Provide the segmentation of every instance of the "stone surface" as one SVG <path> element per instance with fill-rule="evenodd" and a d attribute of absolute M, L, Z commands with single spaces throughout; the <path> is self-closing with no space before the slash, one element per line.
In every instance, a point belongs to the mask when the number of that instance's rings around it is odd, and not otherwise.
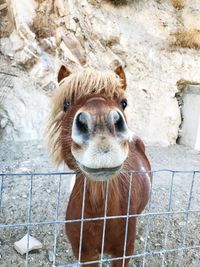
<path fill-rule="evenodd" d="M 132 130 L 143 138 L 149 144 L 171 145 L 176 142 L 181 121 L 180 111 L 175 95 L 178 91 L 176 84 L 180 79 L 192 81 L 199 81 L 200 74 L 199 61 L 200 55 L 198 50 L 178 47 L 171 47 L 171 34 L 179 29 L 180 15 L 184 28 L 189 29 L 199 29 L 200 2 L 196 0 L 186 1 L 183 10 L 176 11 L 170 0 L 162 1 L 151 0 L 147 1 L 127 1 L 127 4 L 115 6 L 112 1 L 85 0 L 81 1 L 76 0 L 38 1 L 40 0 L 23 1 L 11 0 L 9 6 L 10 13 L 14 16 L 12 31 L 8 32 L 7 36 L 3 36 L 1 52 L 6 56 L 13 58 L 13 62 L 24 67 L 32 80 L 43 83 L 42 87 L 51 82 L 56 82 L 56 74 L 61 63 L 65 63 L 72 69 L 85 64 L 104 69 L 108 68 L 113 59 L 118 59 L 126 68 L 128 84 L 128 98 L 129 106 L 127 112 Z M 30 111 L 33 117 L 35 110 L 34 103 L 36 95 L 40 96 L 41 92 L 36 86 L 32 100 L 28 99 L 22 81 L 17 90 L 18 98 L 24 95 L 25 99 L 25 109 Z M 35 137 L 34 128 L 28 123 L 20 126 L 22 131 L 29 132 L 30 139 Z M 34 123 L 40 125 L 42 114 L 37 110 L 37 116 L 35 115 Z M 46 106 L 46 99 L 41 98 L 37 103 L 37 107 Z M 21 108 L 21 113 L 16 113 L 21 119 L 25 116 Z M 15 138 L 17 135 L 11 135 L 7 132 L 7 138 Z M 19 138 L 25 138 L 22 134 Z"/>
<path fill-rule="evenodd" d="M 165 171 L 155 173 L 153 178 L 151 212 L 154 213 L 162 212 L 159 216 L 151 216 L 151 221 L 144 217 L 138 218 L 135 251 L 135 255 L 139 254 L 137 258 L 130 263 L 130 267 L 137 266 L 142 266 L 143 260 L 143 256 L 139 256 L 144 250 L 144 241 L 148 235 L 148 245 L 149 251 L 163 251 L 165 239 L 167 229 L 169 229 L 168 236 L 168 245 L 167 249 L 174 248 L 181 248 L 185 221 L 185 214 L 181 213 L 187 208 L 192 181 L 193 173 L 173 173 Z M 36 174 L 33 178 L 31 218 L 32 223 L 46 221 L 45 225 L 32 225 L 30 228 L 30 234 L 42 242 L 44 248 L 35 253 L 29 253 L 29 266 L 46 267 L 52 267 L 52 263 L 48 258 L 48 250 L 53 252 L 55 241 L 55 232 L 57 237 L 56 248 L 56 266 L 62 266 L 77 262 L 72 256 L 72 250 L 69 242 L 66 237 L 64 224 L 53 225 L 47 223 L 56 220 L 56 206 L 58 194 L 58 186 L 60 184 L 60 191 L 58 214 L 58 221 L 64 221 L 66 208 L 71 190 L 69 185 L 72 181 L 72 175 L 62 175 L 60 183 L 60 175 L 49 175 L 44 177 Z M 49 173 L 59 171 L 48 161 L 48 155 L 43 142 L 34 141 L 22 142 L 5 141 L 1 142 L 0 157 L 0 170 L 4 173 L 19 173 L 27 167 L 32 173 L 45 172 Z M 23 195 L 28 195 L 30 181 L 29 177 L 16 176 L 12 177 L 5 175 L 3 185 L 2 206 L 0 220 L 1 225 L 10 224 L 23 223 L 27 221 L 27 212 L 28 198 L 24 200 Z M 152 166 L 153 170 L 165 169 L 178 170 L 199 170 L 200 153 L 182 145 L 175 145 L 168 148 L 164 147 L 147 147 L 146 150 Z M 0 267 L 20 266 L 24 266 L 24 257 L 21 257 L 13 248 L 14 242 L 26 234 L 28 228 L 24 227 L 15 228 L 17 227 L 2 228 L 0 237 L 1 253 Z M 199 213 L 197 212 L 190 216 L 189 215 L 187 240 L 186 246 L 199 246 L 199 234 L 200 230 L 199 217 Z M 200 174 L 196 173 L 191 202 L 191 210 L 198 210 L 200 205 Z M 188 267 L 199 266 L 199 249 L 184 253 L 184 264 Z M 166 262 L 165 267 L 171 267 L 178 266 L 180 257 L 175 253 L 169 253 Z M 146 258 L 146 266 L 151 267 L 161 266 L 161 258 L 155 256 Z M 171 204 L 172 211 L 178 212 L 172 216 L 164 215 L 169 207 L 169 200 L 172 177 L 173 177 L 173 184 Z M 59 172 L 67 172 L 66 167 Z M 146 227 L 148 220 L 150 222 L 148 228 Z M 46 190 L 51 190 L 50 195 Z"/>
<path fill-rule="evenodd" d="M 42 90 L 40 84 L 35 83 L 30 81 L 30 77 L 23 72 L 19 72 L 16 76 L 13 76 L 5 74 L 0 75 L 2 87 L 1 90 L 2 95 L 0 98 L 0 138 L 7 140 L 25 140 L 40 139 L 44 137 L 44 129 L 47 122 L 47 114 L 49 101 L 49 97 L 46 91 Z"/>
<path fill-rule="evenodd" d="M 42 243 L 35 238 L 27 234 L 25 236 L 18 241 L 17 240 L 14 244 L 14 249 L 15 247 L 16 251 L 22 255 L 23 255 L 28 252 L 34 250 L 38 250 L 42 248 Z"/>
<path fill-rule="evenodd" d="M 186 0 L 186 3 L 184 8 L 182 14 L 184 25 L 186 29 L 192 29 L 196 28 L 200 29 L 200 15 L 199 17 L 200 11 L 200 4 L 198 0 L 194 0 L 190 1 L 191 0 Z"/>
<path fill-rule="evenodd" d="M 183 98 L 183 119 L 181 135 L 180 142 L 182 144 L 188 145 L 194 149 L 199 150 L 200 150 L 200 86 L 194 86 L 191 85 L 187 87 L 185 94 Z"/>

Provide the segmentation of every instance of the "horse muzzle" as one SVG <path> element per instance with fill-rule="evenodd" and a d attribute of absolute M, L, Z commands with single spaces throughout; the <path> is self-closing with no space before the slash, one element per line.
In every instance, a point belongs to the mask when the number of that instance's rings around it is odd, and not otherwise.
<path fill-rule="evenodd" d="M 122 168 L 122 165 L 117 166 L 109 168 L 91 168 L 83 165 L 79 163 L 78 164 L 83 173 L 90 179 L 97 181 L 105 181 L 107 180 L 118 173 Z"/>

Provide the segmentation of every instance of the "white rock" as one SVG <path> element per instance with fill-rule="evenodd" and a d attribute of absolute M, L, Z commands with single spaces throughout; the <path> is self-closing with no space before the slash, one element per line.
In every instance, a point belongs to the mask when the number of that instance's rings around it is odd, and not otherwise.
<path fill-rule="evenodd" d="M 33 23 L 33 18 L 34 20 L 35 14 L 36 4 L 34 0 L 28 0 L 30 1 L 22 0 L 19 1 L 15 0 L 10 0 L 10 9 L 14 17 L 16 27 L 21 38 L 25 39 L 34 40 L 35 36 L 35 34 L 31 31 L 29 26 Z"/>
<path fill-rule="evenodd" d="M 142 242 L 144 242 L 144 239 L 141 235 L 140 240 Z"/>
<path fill-rule="evenodd" d="M 181 121 L 180 112 L 175 95 L 177 91 L 176 83 L 181 79 L 193 81 L 199 81 L 200 77 L 199 58 L 199 51 L 192 49 L 170 49 L 170 34 L 176 31 L 179 27 L 177 11 L 172 5 L 170 1 L 135 1 L 127 5 L 116 7 L 109 1 L 69 1 L 59 0 L 53 1 L 53 6 L 48 10 L 54 10 L 54 14 L 51 14 L 51 21 L 55 26 L 55 35 L 47 38 L 54 38 L 52 47 L 49 39 L 43 40 L 36 40 L 35 33 L 30 29 L 34 29 L 34 20 L 37 14 L 36 7 L 36 1 L 16 0 L 10 0 L 9 6 L 13 13 L 17 34 L 13 33 L 9 38 L 1 39 L 2 53 L 14 58 L 13 62 L 21 63 L 29 68 L 31 78 L 46 84 L 50 81 L 55 80 L 55 70 L 60 64 L 59 60 L 74 66 L 80 65 L 82 55 L 86 55 L 86 64 L 99 68 L 106 69 L 114 58 L 118 58 L 127 66 L 126 70 L 128 86 L 127 91 L 129 106 L 127 113 L 130 126 L 135 133 L 141 136 L 146 143 L 151 144 L 167 145 L 174 144 L 177 138 Z M 7 113 L 10 121 L 14 123 L 13 127 L 7 125 L 5 132 L 6 138 L 23 139 L 30 139 L 41 136 L 41 126 L 43 122 L 44 114 L 47 110 L 47 97 L 41 92 L 40 88 L 33 89 L 26 81 L 15 87 L 11 96 L 15 98 L 14 106 L 10 99 L 7 107 L 3 107 Z M 200 0 L 186 0 L 184 9 L 179 12 L 185 29 L 200 28 Z M 78 45 L 73 48 L 64 38 L 66 31 L 72 33 L 80 41 L 81 50 Z M 23 47 L 20 41 L 17 36 L 24 40 Z M 55 66 L 50 66 L 55 58 Z M 46 53 L 44 61 L 44 53 L 43 49 Z M 42 1 L 47 4 L 47 0 Z"/>
<path fill-rule="evenodd" d="M 11 57 L 15 56 L 14 55 L 14 51 L 12 43 L 9 38 L 1 38 L 0 43 L 1 41 L 0 51 L 1 51 L 3 55 Z"/>
<path fill-rule="evenodd" d="M 31 54 L 29 50 L 23 49 L 24 50 L 17 51 L 15 54 L 15 59 L 17 63 L 18 64 L 22 64 L 28 66 L 28 63 L 31 64 L 34 62 L 35 58 L 35 56 L 34 58 L 32 52 Z"/>
<path fill-rule="evenodd" d="M 70 50 L 63 41 L 62 41 L 60 45 L 60 47 L 62 50 L 65 57 L 66 58 L 67 58 L 73 62 L 77 63 L 78 66 L 80 64 L 78 60 L 72 53 Z"/>
<path fill-rule="evenodd" d="M 10 140 L 27 140 L 40 139 L 44 137 L 44 131 L 47 119 L 49 98 L 45 91 L 39 90 L 39 86 L 37 86 L 31 82 L 29 77 L 25 76 L 21 77 L 13 77 L 9 77 L 13 84 L 13 88 L 9 90 L 7 94 L 5 94 L 2 100 L 0 107 L 0 112 L 3 117 L 9 122 L 3 130 L 3 139 Z"/>
<path fill-rule="evenodd" d="M 23 49 L 24 43 L 25 42 L 21 39 L 16 30 L 15 30 L 11 33 L 10 37 L 9 37 L 12 43 L 14 51 L 16 51 L 22 49 Z"/>
<path fill-rule="evenodd" d="M 37 63 L 34 66 L 30 72 L 31 75 L 39 78 L 43 78 L 47 77 L 49 73 L 52 73 L 55 69 L 55 60 L 53 60 L 53 58 L 49 56 L 45 53 L 43 53 L 39 58 Z M 53 74 L 52 77 L 54 77 Z M 49 79 L 48 81 L 50 81 Z M 45 80 L 44 81 L 45 83 Z"/>
<path fill-rule="evenodd" d="M 48 252 L 48 258 L 50 262 L 53 262 L 55 257 L 54 252 L 50 250 Z"/>
<path fill-rule="evenodd" d="M 42 47 L 46 50 L 50 50 L 51 52 L 54 48 L 55 51 L 56 47 L 56 38 L 54 37 L 47 37 L 49 38 L 45 38 L 41 40 L 41 43 Z"/>
<path fill-rule="evenodd" d="M 35 238 L 27 234 L 24 237 L 18 241 L 14 243 L 14 247 L 18 253 L 20 253 L 22 255 L 28 252 L 33 250 L 37 250 L 42 248 L 42 243 Z"/>
<path fill-rule="evenodd" d="M 182 18 L 185 28 L 189 30 L 190 29 L 199 29 L 200 31 L 200 4 L 199 0 L 186 0 L 186 3 L 182 13 Z"/>
<path fill-rule="evenodd" d="M 7 118 L 3 118 L 2 120 L 1 118 L 0 125 L 0 126 L 2 129 L 5 128 L 8 122 L 8 119 Z"/>
<path fill-rule="evenodd" d="M 67 1 L 59 0 L 55 0 L 54 5 L 54 9 L 57 9 L 60 16 L 64 16 L 66 15 L 67 7 L 67 3 L 66 5 Z"/>

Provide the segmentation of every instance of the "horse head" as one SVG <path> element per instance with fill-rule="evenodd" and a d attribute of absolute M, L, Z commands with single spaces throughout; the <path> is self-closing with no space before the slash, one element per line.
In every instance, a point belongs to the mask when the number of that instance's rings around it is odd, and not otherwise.
<path fill-rule="evenodd" d="M 125 92 L 126 88 L 126 79 L 124 71 L 121 65 L 117 65 L 113 71 L 99 71 L 92 68 L 83 69 L 72 73 L 67 67 L 62 66 L 58 74 L 59 87 L 54 91 L 51 116 L 49 126 L 49 137 L 52 153 L 57 163 L 65 162 L 74 171 L 83 173 L 87 177 L 96 181 L 104 181 L 114 176 L 122 170 L 129 153 L 129 143 L 132 138 L 132 133 L 128 127 L 126 117 L 124 111 L 127 105 Z"/>

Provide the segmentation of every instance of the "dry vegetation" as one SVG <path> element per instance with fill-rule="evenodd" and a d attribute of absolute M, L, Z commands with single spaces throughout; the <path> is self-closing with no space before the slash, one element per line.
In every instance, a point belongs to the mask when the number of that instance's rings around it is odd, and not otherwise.
<path fill-rule="evenodd" d="M 177 81 L 177 86 L 178 92 L 183 92 L 187 86 L 188 85 L 200 85 L 200 83 L 198 82 L 192 81 L 181 79 Z"/>
<path fill-rule="evenodd" d="M 55 30 L 56 26 L 54 22 L 54 20 L 56 16 L 54 13 L 52 9 L 52 5 L 47 2 L 45 2 L 37 1 L 36 16 L 33 23 L 32 27 L 32 31 L 36 34 L 36 38 L 41 39 L 39 38 L 44 38 L 49 37 L 55 35 Z"/>
<path fill-rule="evenodd" d="M 116 6 L 119 6 L 128 4 L 128 0 L 107 0 L 107 1 Z"/>
<path fill-rule="evenodd" d="M 173 43 L 174 45 L 185 48 L 189 48 L 200 49 L 200 30 L 198 29 L 194 29 L 190 30 L 179 30 L 171 35 L 174 37 L 175 37 L 175 39 Z"/>
<path fill-rule="evenodd" d="M 10 19 L 12 18 L 8 18 L 8 10 L 7 3 L 4 1 L 0 1 L 0 38 L 3 38 L 8 36 L 10 31 L 9 26 L 9 19 L 12 20 Z"/>
<path fill-rule="evenodd" d="M 185 0 L 171 0 L 172 4 L 174 7 L 175 8 L 179 10 L 183 8 L 185 3 Z"/>
<path fill-rule="evenodd" d="M 186 6 L 185 5 L 186 0 L 171 0 L 172 4 L 177 10 L 177 22 L 179 22 L 177 26 L 178 26 L 178 30 L 175 32 L 171 34 L 172 40 L 171 44 L 174 46 L 185 48 L 187 48 L 200 49 L 200 29 L 196 28 L 186 29 L 184 25 L 184 20 L 182 16 L 182 9 L 188 7 Z"/>

